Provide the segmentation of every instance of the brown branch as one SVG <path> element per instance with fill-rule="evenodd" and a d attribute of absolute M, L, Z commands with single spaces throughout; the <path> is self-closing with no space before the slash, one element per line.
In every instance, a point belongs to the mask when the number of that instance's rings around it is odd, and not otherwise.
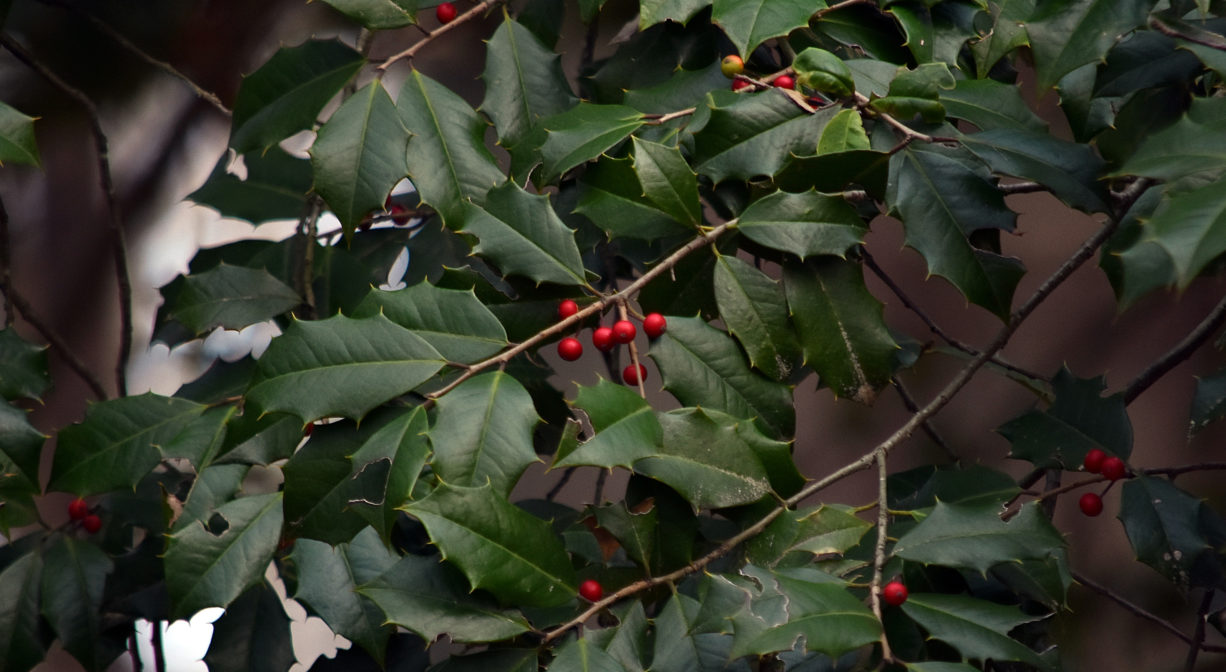
<path fill-rule="evenodd" d="M 888 475 L 885 451 L 877 450 L 875 454 L 875 460 L 878 466 L 878 490 L 877 505 L 878 513 L 876 526 L 877 536 L 874 551 L 873 576 L 870 587 L 870 602 L 871 608 L 878 621 L 882 622 L 881 596 L 880 596 L 884 567 L 887 559 L 886 552 L 889 516 L 887 483 Z M 892 662 L 894 658 L 884 631 L 881 636 L 882 656 L 884 661 Z"/>
<path fill-rule="evenodd" d="M 1199 652 L 1204 644 L 1205 632 L 1205 627 L 1207 620 L 1207 616 L 1211 607 L 1216 590 L 1211 587 L 1206 590 L 1197 613 L 1197 619 L 1185 664 L 1185 672 L 1194 672 Z"/>
<path fill-rule="evenodd" d="M 1126 610 L 1141 618 L 1156 624 L 1188 644 L 1196 646 L 1193 638 L 1188 636 L 1171 623 L 1135 604 L 1108 588 L 1099 584 L 1079 573 L 1074 571 L 1071 575 L 1076 581 L 1115 602 Z M 1205 644 L 1202 642 L 1196 647 L 1202 650 L 1220 653 L 1226 652 L 1226 647 Z"/>
<path fill-rule="evenodd" d="M 100 181 L 107 208 L 112 251 L 119 294 L 121 328 L 119 355 L 115 373 L 118 393 L 123 395 L 126 390 L 126 369 L 132 345 L 132 290 L 130 285 L 125 238 L 109 162 L 108 142 L 102 128 L 97 107 L 83 92 L 70 85 L 36 59 L 30 52 L 8 35 L 0 34 L 0 45 L 9 50 L 14 56 L 84 108 L 89 119 L 95 143 Z"/>
<path fill-rule="evenodd" d="M 857 91 L 854 95 L 857 106 L 871 112 L 904 135 L 904 139 L 901 144 L 890 152 L 893 153 L 912 141 L 917 140 L 930 143 L 935 141 L 934 137 L 914 130 L 904 124 L 890 114 L 870 108 L 870 99 Z"/>
<path fill-rule="evenodd" d="M 997 183 L 997 189 L 1007 195 L 1014 194 L 1035 193 L 1049 191 L 1048 186 L 1033 182 L 1019 182 L 1005 184 Z"/>
<path fill-rule="evenodd" d="M 1224 297 L 1202 321 L 1177 344 L 1140 374 L 1128 385 L 1123 394 L 1124 404 L 1129 404 L 1165 374 L 1189 357 L 1192 353 L 1208 340 L 1219 327 L 1226 322 L 1226 297 Z"/>
<path fill-rule="evenodd" d="M 649 125 L 661 125 L 667 122 L 680 117 L 692 115 L 697 109 L 692 107 L 664 114 L 643 114 L 644 124 Z"/>
<path fill-rule="evenodd" d="M 961 460 L 952 448 L 935 429 L 929 421 L 925 421 L 921 427 L 922 431 L 937 445 L 944 450 L 949 458 L 955 463 Z M 898 377 L 893 378 L 894 387 L 908 412 L 914 413 L 919 410 L 919 406 Z"/>
<path fill-rule="evenodd" d="M 450 22 L 442 25 L 426 34 L 423 38 L 408 48 L 388 58 L 377 66 L 377 76 L 382 77 L 390 66 L 401 59 L 412 59 L 418 51 L 434 40 L 461 25 L 480 16 L 487 9 L 503 0 L 483 0 L 472 8 L 454 19 Z"/>

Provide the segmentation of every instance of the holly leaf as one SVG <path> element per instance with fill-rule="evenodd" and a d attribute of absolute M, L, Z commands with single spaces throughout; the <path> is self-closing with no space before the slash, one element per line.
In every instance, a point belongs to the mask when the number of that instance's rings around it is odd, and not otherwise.
<path fill-rule="evenodd" d="M 1119 516 L 1138 560 L 1148 565 L 1176 585 L 1184 589 L 1217 585 L 1221 581 L 1223 573 L 1222 563 L 1217 551 L 1226 541 L 1226 525 L 1202 500 L 1182 490 L 1166 479 L 1140 475 L 1124 483 Z"/>
<path fill-rule="evenodd" d="M 396 106 L 380 81 L 376 80 L 349 96 L 320 129 L 310 151 L 315 190 L 341 222 L 346 236 L 351 238 L 360 221 L 369 213 L 382 208 L 389 192 L 407 173 L 406 148 L 409 137 L 399 117 Z"/>
<path fill-rule="evenodd" d="M 294 414 L 308 422 L 327 416 L 341 416 L 359 419 L 376 406 L 429 380 L 443 365 L 442 356 L 424 340 L 380 315 L 358 320 L 339 315 L 320 321 L 294 320 L 282 335 L 274 339 L 258 363 L 258 374 L 247 394 L 247 399 L 266 411 L 283 411 Z"/>
<path fill-rule="evenodd" d="M 663 437 L 663 430 L 650 405 L 632 389 L 601 378 L 595 386 L 579 386 L 574 405 L 587 414 L 596 433 L 593 437 L 568 452 L 559 451 L 551 468 L 587 465 L 611 469 L 618 466 L 630 469 L 636 460 L 655 454 L 658 450 Z"/>
<path fill-rule="evenodd" d="M 1176 272 L 1179 289 L 1185 288 L 1226 249 L 1226 194 L 1214 183 L 1197 189 L 1172 196 L 1159 207 L 1145 227 L 1147 234 L 1144 240 L 1156 242 L 1168 254 Z"/>
<path fill-rule="evenodd" d="M 443 85 L 414 70 L 405 82 L 396 101 L 402 124 L 411 135 L 407 148 L 406 162 L 409 176 L 423 202 L 433 207 L 448 227 L 457 228 L 464 217 L 464 205 L 470 201 L 481 204 L 490 188 L 505 181 L 505 177 L 484 143 L 484 134 L 488 124 L 459 96 Z"/>
<path fill-rule="evenodd" d="M 504 603 L 546 607 L 563 604 L 575 597 L 575 574 L 563 545 L 548 523 L 511 504 L 488 484 L 478 487 L 462 487 L 443 482 L 426 498 L 403 507 L 406 512 L 420 520 L 444 558 L 459 567 L 467 577 L 473 589 L 486 589 Z"/>
<path fill-rule="evenodd" d="M 40 165 L 40 158 L 35 137 L 34 124 L 37 118 L 28 116 L 0 101 L 0 165 L 6 163 L 19 164 Z"/>
<path fill-rule="evenodd" d="M 791 374 L 800 354 L 800 348 L 795 331 L 791 327 L 786 299 L 783 290 L 776 281 L 739 258 L 728 255 L 717 255 L 713 285 L 721 319 L 745 349 L 753 366 L 776 380 L 784 380 Z"/>
<path fill-rule="evenodd" d="M 1025 102 L 1018 87 L 988 79 L 963 79 L 958 81 L 954 88 L 939 91 L 940 100 L 948 116 L 968 121 L 983 131 L 998 129 L 1009 129 L 1045 134 L 1048 128 L 1048 124 L 1035 114 Z"/>
<path fill-rule="evenodd" d="M 367 525 L 365 520 L 350 509 L 349 502 L 362 496 L 359 488 L 363 483 L 353 479 L 350 458 L 386 420 L 385 414 L 377 413 L 367 417 L 359 427 L 348 421 L 320 425 L 313 431 L 309 440 L 293 454 L 284 466 L 283 507 L 287 530 L 294 535 L 336 544 L 349 540 Z"/>
<path fill-rule="evenodd" d="M 351 477 L 355 482 L 355 498 L 349 502 L 350 506 L 374 528 L 385 541 L 389 541 L 398 515 L 398 507 L 408 500 L 430 454 L 426 412 L 422 406 L 418 406 L 394 418 L 371 435 L 351 456 Z"/>
<path fill-rule="evenodd" d="M 42 553 L 41 591 L 42 595 L 42 612 L 66 650 L 88 670 L 104 670 L 123 650 L 122 644 L 103 635 L 102 609 L 105 583 L 114 566 L 113 561 L 98 545 L 62 535 Z"/>
<path fill-rule="evenodd" d="M 1105 189 L 1100 179 L 1105 163 L 1091 147 L 1054 138 L 1046 133 L 1017 129 L 1002 128 L 962 136 L 963 145 L 986 163 L 994 173 L 1031 180 L 1043 185 L 1068 205 L 1086 212 L 1105 212 L 1109 210 Z"/>
<path fill-rule="evenodd" d="M 1043 669 L 1050 669 L 1036 653 L 1021 643 L 1009 637 L 1008 633 L 1017 626 L 1044 617 L 1025 614 L 1015 607 L 995 604 L 964 595 L 926 594 L 911 594 L 902 607 L 903 611 L 925 629 L 931 638 L 942 640 L 957 649 L 964 659 L 1006 661 L 1019 661 Z"/>
<path fill-rule="evenodd" d="M 650 573 L 651 561 L 655 553 L 655 536 L 659 523 L 659 516 L 653 504 L 644 511 L 638 507 L 632 512 L 624 500 L 595 508 L 594 512 L 599 528 L 612 535 L 624 550 L 627 556 Z"/>
<path fill-rule="evenodd" d="M 48 369 L 47 346 L 38 346 L 24 340 L 12 327 L 0 330 L 0 397 L 6 400 L 23 399 L 41 400 L 42 395 L 50 386 L 51 382 Z"/>
<path fill-rule="evenodd" d="M 755 653 L 762 654 L 792 649 L 800 638 L 804 638 L 804 649 L 821 652 L 836 659 L 842 654 L 878 640 L 881 636 L 881 624 L 861 600 L 850 594 L 841 582 L 815 578 L 820 573 L 810 569 L 800 570 L 780 570 L 773 575 L 778 589 L 786 599 L 787 618 L 785 622 L 767 629 L 737 646 L 735 654 Z"/>
<path fill-rule="evenodd" d="M 1226 371 L 1220 371 L 1204 377 L 1197 377 L 1196 388 L 1191 406 L 1189 429 L 1190 436 L 1198 433 L 1207 425 L 1226 416 Z"/>
<path fill-rule="evenodd" d="M 508 345 L 506 332 L 500 322 L 478 298 L 472 290 L 443 289 L 424 282 L 395 291 L 372 290 L 355 310 L 352 317 L 359 318 L 381 313 L 393 322 L 409 329 L 436 349 L 449 362 L 472 363 L 493 355 Z"/>
<path fill-rule="evenodd" d="M 822 133 L 817 146 L 818 155 L 870 149 L 870 141 L 865 131 L 861 117 L 858 111 L 850 109 L 844 109 L 837 113 L 826 126 Z"/>
<path fill-rule="evenodd" d="M 366 61 L 361 54 L 337 40 L 309 40 L 295 47 L 283 47 L 257 70 L 243 78 L 234 105 L 230 146 L 240 154 L 266 149 L 298 131 L 311 128 L 323 107 L 357 72 Z"/>
<path fill-rule="evenodd" d="M 480 107 L 489 116 L 497 130 L 500 144 L 505 147 L 513 147 L 520 143 L 540 120 L 568 110 L 578 102 L 572 91 L 563 71 L 560 56 L 542 42 L 526 27 L 507 16 L 486 45 L 486 58 L 483 78 L 486 84 L 485 95 Z"/>
<path fill-rule="evenodd" d="M 568 641 L 561 646 L 557 648 L 555 657 L 546 669 L 550 672 L 625 672 L 625 668 L 612 656 L 601 648 L 592 644 L 587 638 L 579 637 Z"/>
<path fill-rule="evenodd" d="M 506 275 L 522 275 L 538 283 L 549 282 L 565 285 L 583 284 L 586 280 L 583 264 L 572 230 L 563 223 L 550 204 L 548 196 L 529 193 L 511 181 L 490 191 L 484 207 L 468 204 L 463 209 L 461 219 L 463 233 L 475 235 L 479 240 L 472 252 L 488 257 Z"/>
<path fill-rule="evenodd" d="M 229 465 L 212 465 L 201 470 L 193 481 L 185 502 L 178 516 L 170 522 L 170 532 L 176 532 L 182 530 L 192 523 L 206 524 L 208 515 L 227 502 L 234 500 L 249 469 L 248 465 L 231 464 Z"/>
<path fill-rule="evenodd" d="M 723 332 L 710 326 L 700 318 L 671 317 L 669 321 L 668 330 L 654 342 L 650 354 L 661 371 L 665 386 L 683 405 L 696 406 L 722 411 L 738 418 L 755 419 L 772 437 L 791 436 L 795 422 L 790 387 L 762 377 L 751 370 L 736 343 Z"/>
<path fill-rule="evenodd" d="M 648 199 L 630 158 L 616 159 L 602 155 L 594 164 L 588 166 L 579 181 L 580 196 L 575 211 L 585 216 L 606 233 L 611 239 L 620 237 L 650 240 L 687 233 L 691 230 L 672 216 L 659 209 L 656 203 Z"/>
<path fill-rule="evenodd" d="M 658 23 L 670 20 L 682 24 L 687 23 L 692 16 L 702 9 L 711 5 L 711 0 L 640 0 L 640 9 L 638 26 L 640 30 L 644 30 Z"/>
<path fill-rule="evenodd" d="M 221 264 L 205 272 L 184 276 L 178 291 L 166 302 L 166 317 L 182 324 L 193 334 L 197 336 L 207 333 L 218 327 L 233 330 L 240 330 L 248 326 L 271 319 L 298 306 L 302 301 L 294 290 L 265 270 Z"/>
<path fill-rule="evenodd" d="M 867 228 L 853 207 L 841 198 L 822 194 L 810 190 L 802 193 L 776 192 L 756 201 L 746 208 L 737 222 L 737 229 L 753 241 L 768 247 L 793 254 L 801 258 L 817 255 L 832 255 L 842 257 L 849 248 L 863 243 Z"/>
<path fill-rule="evenodd" d="M 981 80 L 987 77 L 989 72 L 1003 56 L 1021 46 L 1029 44 L 1029 38 L 1025 22 L 1033 15 L 1037 0 L 998 0 L 988 5 L 992 20 L 991 29 L 982 37 L 970 44 L 976 67 L 976 76 Z"/>
<path fill-rule="evenodd" d="M 305 209 L 312 182 L 311 162 L 290 155 L 279 147 L 272 147 L 261 153 L 249 153 L 242 158 L 247 176 L 243 180 L 227 170 L 232 158 L 229 152 L 222 155 L 206 182 L 198 189 L 187 196 L 189 200 L 215 210 L 224 217 L 246 220 L 256 225 L 272 220 L 300 218 Z"/>
<path fill-rule="evenodd" d="M 932 513 L 899 539 L 893 550 L 895 556 L 929 565 L 940 565 L 968 569 L 984 574 L 994 565 L 1030 559 L 1042 559 L 1061 550 L 1065 543 L 1063 537 L 1044 516 L 1039 506 L 1034 503 L 1023 506 L 1017 515 L 1007 522 L 999 518 L 999 506 L 994 504 L 980 505 L 947 504 L 938 500 Z"/>
<path fill-rule="evenodd" d="M 1065 75 L 1086 64 L 1103 61 L 1107 53 L 1122 36 L 1143 25 L 1153 4 L 1152 0 L 1057 0 L 1040 4 L 1034 16 L 1024 23 L 1034 58 L 1039 91 L 1044 91 L 1052 87 Z"/>
<path fill-rule="evenodd" d="M 702 214 L 696 176 L 682 155 L 679 149 L 646 141 L 634 136 L 633 166 L 645 196 L 661 210 L 679 222 L 693 226 L 702 223 Z"/>
<path fill-rule="evenodd" d="M 291 622 L 276 591 L 265 581 L 261 581 L 244 592 L 213 624 L 213 634 L 203 661 L 211 672 L 279 672 L 287 669 L 296 661 L 292 645 Z"/>
<path fill-rule="evenodd" d="M 453 485 L 464 486 L 490 485 L 494 491 L 504 496 L 508 495 L 527 466 L 538 461 L 533 446 L 532 433 L 539 420 L 528 392 L 514 377 L 500 371 L 480 375 L 466 381 L 438 400 L 438 416 L 428 435 L 436 453 L 432 465 L 441 479 Z"/>
<path fill-rule="evenodd" d="M 89 406 L 82 422 L 63 429 L 59 434 L 48 490 L 69 492 L 84 496 L 124 488 L 134 488 L 162 458 L 162 448 L 204 411 L 206 407 L 186 400 L 147 393 L 100 402 Z"/>
<path fill-rule="evenodd" d="M 811 15 L 827 6 L 825 2 L 813 2 L 805 0 L 713 0 L 712 21 L 719 25 L 740 54 L 749 55 L 763 42 L 771 38 L 785 36 L 793 30 L 807 26 Z"/>
<path fill-rule="evenodd" d="M 282 497 L 280 492 L 243 497 L 230 501 L 216 508 L 209 516 L 184 527 L 170 535 L 164 558 L 167 588 L 174 618 L 185 618 L 206 607 L 226 607 L 249 587 L 261 581 L 278 543 L 283 522 Z"/>
<path fill-rule="evenodd" d="M 783 559 L 787 554 L 795 552 L 805 554 L 806 561 L 811 561 L 813 557 L 844 553 L 859 544 L 865 533 L 873 527 L 871 523 L 855 515 L 851 509 L 837 505 L 824 504 L 810 508 L 786 512 L 771 523 L 763 533 L 749 542 L 747 548 L 751 562 L 767 565 L 774 564 Z"/>
<path fill-rule="evenodd" d="M 727 670 L 731 659 L 731 639 L 723 635 L 711 633 L 695 633 L 694 628 L 701 606 L 697 600 L 681 593 L 674 593 L 664 604 L 659 613 L 653 620 L 655 628 L 654 649 L 651 658 L 651 669 L 662 670 L 688 670 L 696 672 L 713 672 Z"/>
<path fill-rule="evenodd" d="M 552 116 L 541 122 L 545 132 L 545 138 L 540 148 L 543 165 L 542 179 L 547 183 L 552 183 L 569 170 L 596 158 L 619 143 L 644 124 L 643 114 L 634 109 L 621 105 L 601 105 L 582 102 L 568 110 Z"/>
<path fill-rule="evenodd" d="M 398 28 L 415 24 L 418 0 L 323 0 L 328 4 L 366 28 L 373 31 Z"/>
<path fill-rule="evenodd" d="M 432 556 L 410 555 L 404 556 L 393 566 L 375 579 L 358 587 L 358 592 L 378 605 L 385 613 L 387 622 L 411 630 L 430 643 L 445 633 L 456 642 L 483 642 L 507 639 L 527 631 L 531 626 L 518 612 L 500 609 L 491 601 L 471 591 L 461 574 L 449 565 Z"/>
<path fill-rule="evenodd" d="M 1032 410 L 1002 425 L 997 431 L 1012 442 L 1010 457 L 1031 461 L 1037 467 L 1075 469 L 1080 467 L 1088 451 L 1097 448 L 1127 461 L 1132 449 L 1132 429 L 1122 395 L 1101 396 L 1106 387 L 1104 378 L 1078 379 L 1066 368 L 1062 367 L 1051 382 L 1055 399 L 1046 411 Z"/>
<path fill-rule="evenodd" d="M 865 287 L 861 265 L 857 263 L 830 257 L 823 257 L 805 264 L 784 263 L 784 286 L 807 366 L 811 366 L 819 375 L 819 382 L 829 387 L 836 395 L 867 404 L 874 400 L 878 389 L 888 383 L 893 374 L 894 360 L 898 347 L 885 324 L 881 305 Z"/>
<path fill-rule="evenodd" d="M 15 560 L 0 572 L 0 660 L 4 660 L 4 670 L 15 672 L 26 672 L 42 662 L 46 654 L 40 631 L 40 580 L 43 569 L 43 554 L 30 552 Z M 57 592 L 66 589 L 64 585 L 54 586 Z M 56 601 L 54 597 L 49 596 L 48 601 Z M 61 602 L 67 602 L 67 598 L 61 598 Z M 81 605 L 82 610 L 89 605 Z"/>
<path fill-rule="evenodd" d="M 665 483 L 686 498 L 694 509 L 721 508 L 751 503 L 760 499 L 771 490 L 764 467 L 754 451 L 737 432 L 737 419 L 724 415 L 712 415 L 699 408 L 687 408 L 658 415 L 663 432 L 663 442 L 659 452 L 634 462 L 634 471 Z"/>
<path fill-rule="evenodd" d="M 709 120 L 694 136 L 694 150 L 691 159 L 697 172 L 708 177 L 717 184 L 729 178 L 750 179 L 763 175 L 770 176 L 778 172 L 792 154 L 803 156 L 813 154 L 825 126 L 837 113 L 834 105 L 812 114 L 805 112 L 781 91 L 773 89 L 759 94 L 738 96 L 735 102 L 726 105 L 709 96 L 705 105 L 709 108 Z"/>

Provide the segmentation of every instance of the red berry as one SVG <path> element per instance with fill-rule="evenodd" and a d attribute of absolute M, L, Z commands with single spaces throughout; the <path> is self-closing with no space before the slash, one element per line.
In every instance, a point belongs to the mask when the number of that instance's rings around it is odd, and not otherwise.
<path fill-rule="evenodd" d="M 568 361 L 574 361 L 580 358 L 583 352 L 583 347 L 581 343 L 578 339 L 571 337 L 566 337 L 559 342 L 557 348 L 557 352 L 562 359 Z"/>
<path fill-rule="evenodd" d="M 72 520 L 81 520 L 89 515 L 89 504 L 82 498 L 79 497 L 68 504 L 68 514 Z"/>
<path fill-rule="evenodd" d="M 634 340 L 637 330 L 633 323 L 627 320 L 619 320 L 612 327 L 613 336 L 616 343 L 627 344 Z"/>
<path fill-rule="evenodd" d="M 1085 471 L 1089 473 L 1100 473 L 1104 461 L 1107 457 L 1106 453 L 1100 449 L 1094 448 L 1087 452 L 1083 464 Z"/>
<path fill-rule="evenodd" d="M 580 583 L 579 590 L 579 595 L 586 600 L 593 602 L 599 601 L 603 596 L 603 588 L 599 582 L 595 580 L 589 579 Z"/>
<path fill-rule="evenodd" d="M 83 518 L 82 523 L 83 529 L 90 534 L 98 533 L 102 526 L 102 520 L 98 515 L 90 514 Z"/>
<path fill-rule="evenodd" d="M 599 327 L 593 331 L 592 338 L 593 345 L 598 349 L 602 351 L 608 351 L 613 348 L 615 344 L 614 339 L 614 333 L 612 329 L 608 327 Z"/>
<path fill-rule="evenodd" d="M 558 313 L 559 319 L 565 319 L 574 315 L 578 312 L 579 308 L 578 304 L 574 301 L 569 299 L 561 301 L 558 307 Z"/>
<path fill-rule="evenodd" d="M 791 89 L 795 89 L 795 79 L 789 75 L 780 75 L 773 80 L 773 84 L 776 88 Z"/>
<path fill-rule="evenodd" d="M 643 321 L 643 329 L 646 335 L 651 339 L 657 338 L 665 332 L 667 327 L 666 318 L 659 313 L 651 313 L 646 315 Z"/>
<path fill-rule="evenodd" d="M 312 434 L 314 429 L 315 423 L 307 423 L 303 429 L 303 438 L 309 438 Z"/>
<path fill-rule="evenodd" d="M 908 597 L 908 591 L 904 584 L 896 580 L 888 583 L 882 587 L 881 594 L 885 602 L 893 606 L 898 606 L 904 603 Z"/>
<path fill-rule="evenodd" d="M 442 2 L 436 8 L 436 17 L 439 22 L 443 24 L 449 23 L 456 18 L 457 11 L 453 3 L 449 2 Z"/>
<path fill-rule="evenodd" d="M 1126 475 L 1127 468 L 1123 461 L 1119 458 L 1114 456 L 1109 456 L 1104 459 L 1101 466 L 1101 474 L 1109 480 L 1114 481 L 1121 479 Z"/>
<path fill-rule="evenodd" d="M 390 208 L 390 212 L 393 216 L 392 221 L 395 226 L 406 226 L 410 221 L 409 209 L 402 205 L 398 204 L 393 204 Z"/>
<path fill-rule="evenodd" d="M 1084 493 L 1079 500 L 1079 507 L 1083 514 L 1090 517 L 1095 517 L 1101 514 L 1103 510 L 1103 503 L 1101 497 L 1095 493 Z"/>
<path fill-rule="evenodd" d="M 733 79 L 731 86 L 731 91 L 737 91 L 751 86 L 751 83 L 749 81 L 742 79 Z"/>
<path fill-rule="evenodd" d="M 633 364 L 626 366 L 623 371 L 623 380 L 628 385 L 636 385 L 646 379 L 647 371 L 644 365 L 639 364 L 637 370 L 636 370 Z"/>

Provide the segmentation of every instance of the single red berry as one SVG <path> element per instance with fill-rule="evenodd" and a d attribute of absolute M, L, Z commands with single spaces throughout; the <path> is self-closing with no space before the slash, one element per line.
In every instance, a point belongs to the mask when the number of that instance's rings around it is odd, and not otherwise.
<path fill-rule="evenodd" d="M 606 327 L 599 327 L 593 331 L 592 338 L 593 345 L 598 349 L 602 351 L 609 351 L 615 346 L 613 329 Z"/>
<path fill-rule="evenodd" d="M 793 77 L 789 75 L 780 75 L 773 80 L 773 84 L 776 88 L 791 89 L 795 89 L 795 81 Z"/>
<path fill-rule="evenodd" d="M 436 8 L 436 17 L 439 22 L 443 24 L 449 23 L 456 18 L 457 12 L 456 8 L 452 2 L 442 2 Z"/>
<path fill-rule="evenodd" d="M 102 519 L 97 515 L 93 514 L 89 514 L 82 519 L 82 526 L 85 531 L 90 534 L 98 533 L 102 526 Z"/>
<path fill-rule="evenodd" d="M 636 385 L 645 380 L 647 375 L 647 371 L 644 365 L 639 364 L 636 370 L 633 364 L 626 366 L 623 371 L 623 380 L 628 385 Z"/>
<path fill-rule="evenodd" d="M 583 352 L 583 347 L 581 343 L 578 339 L 571 337 L 566 337 L 559 342 L 557 348 L 557 352 L 562 359 L 568 361 L 574 361 L 580 358 Z"/>
<path fill-rule="evenodd" d="M 665 332 L 667 327 L 667 322 L 665 317 L 659 313 L 650 313 L 644 317 L 643 324 L 643 329 L 646 335 L 651 339 L 657 338 Z"/>
<path fill-rule="evenodd" d="M 1127 468 L 1123 461 L 1119 458 L 1114 456 L 1109 456 L 1104 459 L 1101 466 L 1101 474 L 1109 480 L 1114 481 L 1121 479 L 1126 475 Z"/>
<path fill-rule="evenodd" d="M 403 226 L 408 225 L 411 219 L 409 214 L 409 209 L 402 205 L 398 204 L 393 204 L 389 210 L 392 215 L 392 221 L 395 226 Z"/>
<path fill-rule="evenodd" d="M 561 301 L 558 307 L 558 313 L 559 319 L 565 319 L 572 316 L 578 312 L 579 308 L 578 304 L 574 301 L 569 299 Z"/>
<path fill-rule="evenodd" d="M 303 438 L 309 438 L 312 434 L 314 429 L 315 423 L 307 423 L 303 429 Z"/>
<path fill-rule="evenodd" d="M 1079 500 L 1079 507 L 1083 514 L 1090 517 L 1095 517 L 1101 514 L 1103 510 L 1103 503 L 1101 497 L 1095 493 L 1084 493 Z"/>
<path fill-rule="evenodd" d="M 79 497 L 69 503 L 68 508 L 68 513 L 71 519 L 75 521 L 84 519 L 89 513 L 89 504 L 82 498 Z"/>
<path fill-rule="evenodd" d="M 1107 457 L 1106 453 L 1100 449 L 1095 448 L 1088 451 L 1084 459 L 1083 466 L 1086 472 L 1091 473 L 1100 473 L 1104 461 Z"/>
<path fill-rule="evenodd" d="M 619 320 L 612 327 L 613 336 L 616 343 L 627 344 L 634 340 L 637 330 L 633 323 L 627 320 Z"/>
<path fill-rule="evenodd" d="M 749 81 L 742 79 L 733 79 L 731 86 L 731 91 L 737 91 L 751 86 L 751 83 Z"/>
<path fill-rule="evenodd" d="M 593 602 L 599 601 L 603 596 L 603 587 L 597 580 L 588 579 L 580 583 L 579 590 L 579 595 L 586 600 Z"/>
<path fill-rule="evenodd" d="M 881 594 L 885 602 L 893 606 L 898 606 L 904 603 L 907 599 L 909 594 L 907 589 L 902 582 L 896 580 L 888 583 L 882 587 Z"/>

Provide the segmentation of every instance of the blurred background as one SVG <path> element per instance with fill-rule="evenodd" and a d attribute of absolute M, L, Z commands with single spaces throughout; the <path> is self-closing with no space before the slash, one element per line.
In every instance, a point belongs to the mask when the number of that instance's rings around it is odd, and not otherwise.
<path fill-rule="evenodd" d="M 161 286 L 185 270 L 195 250 L 247 236 L 285 238 L 294 224 L 252 227 L 186 201 L 226 150 L 230 120 L 189 88 L 120 44 L 114 32 L 231 105 L 243 74 L 251 72 L 280 47 L 315 37 L 337 37 L 352 45 L 358 36 L 351 24 L 325 3 L 300 0 L 14 1 L 5 30 L 48 68 L 95 101 L 110 147 L 111 168 L 129 252 L 134 299 L 134 357 L 128 369 L 128 393 L 171 393 L 219 356 L 231 358 L 265 346 L 275 330 L 252 328 L 243 334 L 223 333 L 172 350 L 149 343 Z M 88 118 L 79 105 L 7 53 L 0 50 L 0 100 L 40 119 L 36 126 L 43 166 L 0 166 L 0 195 L 9 213 L 13 283 L 41 318 L 113 393 L 119 309 L 102 192 Z M 1226 290 L 1222 280 L 1200 280 L 1180 295 L 1159 292 L 1119 315 L 1108 281 L 1094 264 L 1087 264 L 1033 315 L 1002 354 L 1013 363 L 1050 377 L 1063 364 L 1079 377 L 1105 376 L 1108 391 L 1118 391 L 1199 322 Z M 1087 589 L 1073 587 L 1072 614 L 1057 618 L 1053 630 L 1069 670 L 1182 670 L 1186 647 L 1174 637 Z M 1188 598 L 1133 557 L 1122 528 L 1110 515 L 1085 519 L 1068 496 L 1056 506 L 1055 523 L 1068 536 L 1072 567 L 1190 633 L 1199 597 Z M 896 429 L 908 415 L 897 394 L 887 389 L 872 409 L 836 399 L 809 380 L 797 387 L 797 457 L 806 476 L 818 477 L 860 455 Z M 1163 466 L 1224 459 L 1223 430 L 1214 426 L 1188 441 L 1187 430 L 1194 371 L 1212 371 L 1226 364 L 1223 354 L 1206 346 L 1129 406 L 1135 435 L 1134 466 Z M 1009 444 L 992 430 L 1036 403 L 1032 394 L 999 376 L 983 371 L 931 424 L 967 463 L 984 462 L 1021 477 L 1029 465 L 1004 459 Z M 1000 324 L 940 279 L 928 279 L 922 258 L 902 246 L 901 225 L 883 215 L 874 221 L 867 245 L 881 266 L 945 329 L 963 342 L 983 346 Z M 1021 214 L 1016 234 L 1003 240 L 1004 253 L 1023 258 L 1029 271 L 1016 296 L 1025 297 L 1097 227 L 1097 220 L 1066 209 L 1045 193 L 1009 196 L 1009 205 Z M 484 50 L 477 47 L 500 18 L 467 24 L 419 53 L 414 66 L 452 86 L 475 107 L 480 101 Z M 31 417 L 48 435 L 81 419 L 92 393 L 52 349 L 53 389 Z M 166 642 L 171 671 L 205 669 L 201 662 L 213 614 L 201 613 L 191 629 L 181 622 L 169 627 Z M 934 355 L 903 376 L 908 391 L 923 404 L 964 362 Z M 299 669 L 307 669 L 316 655 L 334 655 L 336 643 L 319 620 L 309 621 L 300 608 L 296 610 Z M 884 304 L 890 326 L 923 342 L 933 338 L 926 326 L 871 274 L 869 287 Z M 893 454 L 891 472 L 946 459 L 943 451 L 921 433 Z M 875 499 L 875 478 L 867 471 L 822 493 L 823 499 L 859 505 Z M 1226 510 L 1226 489 L 1219 471 L 1181 476 L 1180 485 L 1207 498 L 1218 511 Z M 609 0 L 600 25 L 604 42 L 635 17 L 637 2 Z M 418 39 L 418 30 L 381 32 L 373 46 L 372 59 L 388 56 Z M 561 378 L 590 384 L 604 366 L 592 352 L 561 370 Z M 563 60 L 574 82 L 584 28 L 568 15 Z M 595 474 L 573 478 L 561 495 L 572 504 L 590 502 Z M 516 496 L 541 496 L 558 478 L 534 467 Z M 1053 132 L 1068 137 L 1052 94 L 1034 104 L 1053 125 Z M 45 519 L 63 519 L 67 496 L 51 495 L 43 503 Z M 61 651 L 37 669 L 43 672 L 80 669 Z M 1204 654 L 1198 670 L 1226 669 L 1221 656 Z M 1118 509 L 1118 487 L 1105 498 L 1108 513 Z M 28 324 L 16 328 L 31 341 L 43 341 Z M 404 70 L 385 79 L 394 96 Z M 117 660 L 112 670 L 132 670 L 131 659 Z M 433 12 L 422 11 L 423 25 L 433 27 Z M 311 143 L 308 137 L 292 139 L 300 150 Z M 615 479 L 605 496 L 617 496 Z"/>

